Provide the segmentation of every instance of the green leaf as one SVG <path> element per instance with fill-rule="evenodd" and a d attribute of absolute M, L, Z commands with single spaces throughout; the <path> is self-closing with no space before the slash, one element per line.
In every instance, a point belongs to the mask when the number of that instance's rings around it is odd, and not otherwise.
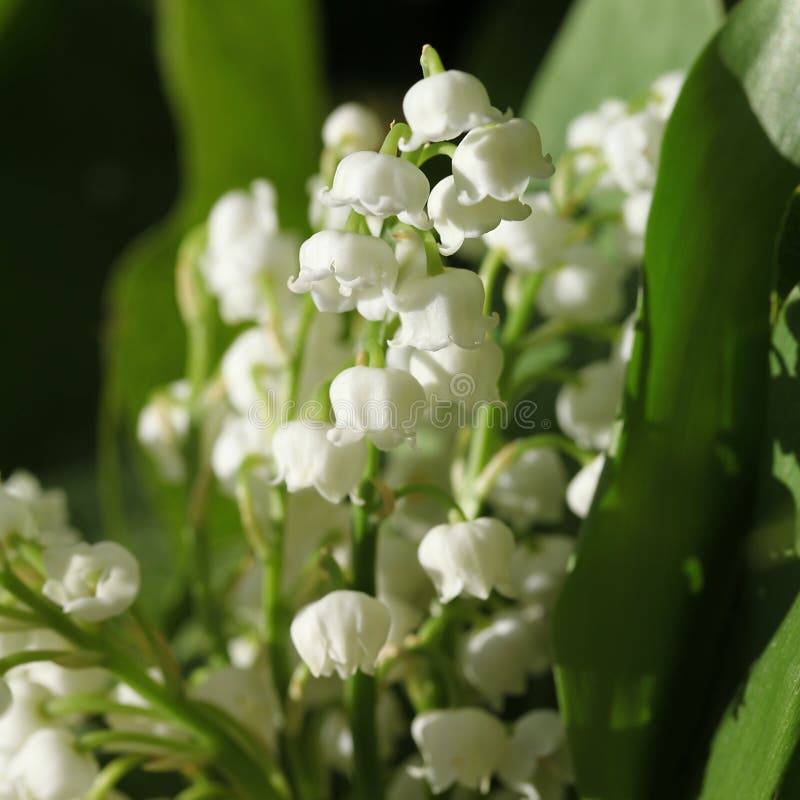
<path fill-rule="evenodd" d="M 773 255 L 786 204 L 800 177 L 800 169 L 780 155 L 772 140 L 777 126 L 761 122 L 753 109 L 760 106 L 742 87 L 754 85 L 744 64 L 763 64 L 758 51 L 770 47 L 774 31 L 751 23 L 760 0 L 745 0 L 691 71 L 666 132 L 646 243 L 643 298 L 624 408 L 624 425 L 581 537 L 575 566 L 567 581 L 553 620 L 558 684 L 582 796 L 607 800 L 650 800 L 688 797 L 698 776 L 688 765 L 702 751 L 721 633 L 740 564 L 740 544 L 751 516 L 766 399 L 771 291 L 774 284 Z M 773 63 L 775 73 L 757 85 L 776 91 L 800 79 L 797 73 Z M 751 57 L 731 71 L 733 43 L 746 41 Z M 791 47 L 800 47 L 800 27 L 792 21 L 781 33 Z"/>
<path fill-rule="evenodd" d="M 631 98 L 643 92 L 654 79 L 671 70 L 687 68 L 723 18 L 721 2 L 712 0 L 576 0 L 558 36 L 549 51 L 529 90 L 521 115 L 535 122 L 542 132 L 545 147 L 555 156 L 562 148 L 568 123 L 579 114 L 592 110 L 609 97 Z"/>

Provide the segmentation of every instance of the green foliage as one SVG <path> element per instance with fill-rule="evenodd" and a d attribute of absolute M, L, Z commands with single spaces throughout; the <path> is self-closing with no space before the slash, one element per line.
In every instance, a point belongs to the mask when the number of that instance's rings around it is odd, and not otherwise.
<path fill-rule="evenodd" d="M 614 96 L 624 98 L 633 97 L 645 90 L 650 82 L 667 71 L 688 67 L 701 48 L 722 20 L 722 3 L 715 0 L 576 0 L 562 28 L 530 88 L 521 113 L 540 127 L 546 147 L 555 157 L 563 146 L 567 123 L 577 115 L 594 108 L 603 100 Z"/>
<path fill-rule="evenodd" d="M 777 3 L 746 0 L 694 66 L 666 132 L 646 244 L 643 297 L 624 410 L 624 426 L 580 541 L 576 564 L 561 596 L 554 620 L 558 683 L 583 797 L 614 800 L 690 797 L 698 774 L 690 759 L 702 753 L 720 640 L 740 565 L 741 542 L 751 519 L 766 402 L 769 303 L 774 283 L 773 256 L 786 205 L 800 176 L 800 170 L 777 151 L 796 156 L 786 120 L 795 112 L 789 105 L 781 111 L 760 97 L 765 91 L 783 96 L 798 84 L 798 72 L 763 55 L 775 45 L 775 21 L 785 24 L 778 34 L 786 49 L 800 49 L 800 17 L 778 11 Z M 758 798 L 738 787 L 735 792 L 711 796 Z M 784 764 L 789 745 L 770 762 Z M 773 16 L 758 13 L 764 7 L 773 8 Z M 791 623 L 783 638 L 794 635 Z"/>

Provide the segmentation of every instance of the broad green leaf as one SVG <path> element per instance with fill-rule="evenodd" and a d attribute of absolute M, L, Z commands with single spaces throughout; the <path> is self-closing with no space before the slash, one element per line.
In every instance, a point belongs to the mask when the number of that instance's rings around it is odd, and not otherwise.
<path fill-rule="evenodd" d="M 611 97 L 631 98 L 643 92 L 654 79 L 668 71 L 687 68 L 722 20 L 722 3 L 713 0 L 576 0 L 558 36 L 552 45 L 530 88 L 521 113 L 540 127 L 546 148 L 556 156 L 562 147 L 568 123 L 578 114 L 595 109 L 603 99 Z"/>
<path fill-rule="evenodd" d="M 109 319 L 105 340 L 107 371 L 101 428 L 101 484 L 104 512 L 111 535 L 124 535 L 124 494 L 130 491 L 130 469 L 121 462 L 119 447 L 123 444 L 129 457 L 129 438 L 139 411 L 152 389 L 182 376 L 185 356 L 184 332 L 174 298 L 174 267 L 178 245 L 184 234 L 207 214 L 215 199 L 227 189 L 245 185 L 257 177 L 267 177 L 277 185 L 281 224 L 301 231 L 305 226 L 306 178 L 315 171 L 319 132 L 324 105 L 324 88 L 320 65 L 314 0 L 286 3 L 275 0 L 240 0 L 236 3 L 220 3 L 215 0 L 166 0 L 158 4 L 158 45 L 164 78 L 176 119 L 182 154 L 182 193 L 171 217 L 132 245 L 117 264 L 108 293 Z M 154 569 L 144 571 L 153 586 L 163 590 L 170 585 L 164 574 L 166 541 L 160 528 L 139 523 L 133 545 Z M 181 516 L 185 498 L 158 489 L 163 526 L 173 530 Z"/>
<path fill-rule="evenodd" d="M 593 509 L 583 529 L 575 564 L 554 615 L 557 678 L 582 796 L 602 800 L 650 800 L 687 797 L 697 776 L 688 768 L 689 760 L 706 746 L 702 737 L 721 634 L 740 562 L 740 545 L 752 513 L 767 386 L 770 296 L 774 285 L 773 257 L 785 207 L 800 176 L 800 169 L 778 153 L 770 135 L 781 126 L 763 124 L 752 109 L 760 107 L 742 88 L 753 85 L 745 65 L 731 71 L 733 43 L 746 40 L 751 54 L 770 46 L 773 31 L 751 24 L 757 0 L 745 0 L 693 67 L 666 132 L 646 243 L 642 304 L 624 408 L 624 424 Z M 773 90 L 800 78 L 789 69 L 777 69 L 768 83 Z M 790 24 L 780 33 L 791 46 L 800 48 L 800 25 Z M 740 25 L 747 25 L 750 33 L 743 40 Z M 760 58 L 750 57 L 747 64 L 763 64 Z"/>

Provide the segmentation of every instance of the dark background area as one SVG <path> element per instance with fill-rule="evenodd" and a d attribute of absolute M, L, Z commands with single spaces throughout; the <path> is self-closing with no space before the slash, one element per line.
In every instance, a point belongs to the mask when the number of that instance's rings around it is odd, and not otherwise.
<path fill-rule="evenodd" d="M 160 82 L 154 43 L 153 3 L 135 0 L 17 0 L 0 12 L 0 173 L 2 177 L 0 325 L 3 345 L 3 376 L 0 421 L 0 474 L 21 466 L 55 479 L 81 464 L 90 475 L 95 449 L 95 428 L 102 373 L 99 344 L 104 320 L 103 289 L 116 257 L 133 238 L 165 215 L 176 196 L 179 180 L 176 136 Z M 334 102 L 356 97 L 399 104 L 404 89 L 417 79 L 420 44 L 429 41 L 437 47 L 447 65 L 474 70 L 486 82 L 496 106 L 519 106 L 535 68 L 565 14 L 568 0 L 540 4 L 523 0 L 407 0 L 384 5 L 362 0 L 331 0 L 320 5 L 327 77 Z"/>

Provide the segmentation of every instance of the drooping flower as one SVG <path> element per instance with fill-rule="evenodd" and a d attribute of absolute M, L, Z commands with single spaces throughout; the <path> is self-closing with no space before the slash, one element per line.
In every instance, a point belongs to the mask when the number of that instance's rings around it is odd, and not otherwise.
<path fill-rule="evenodd" d="M 432 190 L 428 202 L 428 213 L 441 240 L 441 252 L 445 255 L 451 255 L 460 249 L 465 239 L 476 238 L 493 230 L 504 220 L 522 221 L 532 213 L 530 207 L 517 199 L 502 201 L 489 196 L 474 204 L 466 205 L 459 202 L 453 176 L 451 175 L 439 182 Z"/>
<path fill-rule="evenodd" d="M 465 205 L 476 204 L 488 196 L 500 201 L 518 200 L 526 190 L 530 180 L 534 178 L 545 179 L 550 177 L 554 170 L 551 157 L 543 155 L 541 139 L 538 129 L 531 121 L 516 118 L 507 122 L 475 128 L 469 132 L 459 144 L 452 158 L 452 170 L 459 201 Z"/>
<path fill-rule="evenodd" d="M 43 488 L 39 480 L 32 474 L 23 470 L 16 470 L 2 484 L 2 489 L 23 502 L 32 516 L 37 531 L 36 538 L 44 547 L 56 544 L 68 544 L 77 540 L 79 535 L 70 524 L 66 493 L 60 488 Z"/>
<path fill-rule="evenodd" d="M 628 195 L 623 202 L 622 211 L 623 251 L 625 256 L 633 262 L 638 263 L 644 255 L 644 242 L 646 230 L 652 199 L 652 191 L 644 190 Z"/>
<path fill-rule="evenodd" d="M 601 453 L 574 475 L 567 488 L 566 499 L 569 507 L 576 516 L 584 518 L 588 515 L 606 459 L 605 453 Z"/>
<path fill-rule="evenodd" d="M 35 538 L 38 534 L 38 529 L 33 515 L 25 502 L 14 493 L 8 490 L 4 485 L 0 485 L 0 543 L 14 534 L 23 538 Z"/>
<path fill-rule="evenodd" d="M 320 231 L 304 242 L 300 249 L 300 270 L 298 276 L 290 281 L 289 288 L 296 293 L 310 292 L 317 308 L 324 312 L 342 312 L 357 308 L 360 314 L 369 320 L 381 320 L 387 312 L 384 290 L 393 290 L 398 276 L 399 266 L 390 246 L 383 240 L 369 235 L 337 231 Z"/>
<path fill-rule="evenodd" d="M 262 466 L 261 472 L 265 483 L 268 479 L 265 466 L 272 454 L 271 443 L 267 428 L 269 420 L 258 421 L 245 417 L 230 415 L 223 422 L 212 449 L 211 464 L 214 473 L 225 489 L 232 489 L 239 471 L 247 459 Z"/>
<path fill-rule="evenodd" d="M 569 562 L 574 552 L 575 544 L 574 538 L 561 534 L 537 536 L 533 546 L 522 544 L 517 547 L 511 567 L 512 579 L 516 594 L 522 602 L 529 606 L 536 606 L 548 609 L 552 606 L 566 577 Z"/>
<path fill-rule="evenodd" d="M 48 722 L 43 706 L 52 696 L 46 688 L 30 680 L 29 676 L 15 671 L 10 673 L 4 682 L 7 693 L 6 698 L 8 704 L 0 718 L 0 756 L 11 756 L 18 751 L 25 741 L 39 729 L 47 726 Z"/>
<path fill-rule="evenodd" d="M 685 73 L 681 70 L 675 70 L 661 76 L 653 82 L 650 88 L 650 107 L 659 118 L 666 121 L 671 114 L 685 81 Z"/>
<path fill-rule="evenodd" d="M 635 113 L 625 116 L 611 125 L 606 133 L 603 143 L 603 150 L 611 179 L 622 191 L 630 193 L 643 190 L 652 190 L 655 184 L 661 144 L 665 125 L 663 120 L 656 116 L 651 110 L 647 108 Z"/>
<path fill-rule="evenodd" d="M 497 401 L 499 397 L 497 384 L 503 367 L 503 351 L 492 339 L 488 339 L 477 348 L 466 349 L 452 343 L 439 350 L 422 350 L 415 347 L 391 347 L 387 354 L 387 365 L 409 372 L 422 386 L 428 399 L 429 411 L 436 425 L 444 421 L 434 416 L 437 410 L 447 414 L 450 410 L 444 407 L 454 403 L 460 404 L 465 412 L 470 412 L 477 404 Z M 453 418 L 451 413 L 448 418 L 463 426 L 471 423 L 467 417 Z"/>
<path fill-rule="evenodd" d="M 503 114 L 492 106 L 487 91 L 479 79 L 472 75 L 458 70 L 449 70 L 422 78 L 407 91 L 403 101 L 403 114 L 412 131 L 411 139 L 400 143 L 400 150 L 413 151 L 428 142 L 438 142 L 452 139 L 478 126 L 502 120 Z"/>
<path fill-rule="evenodd" d="M 332 187 L 321 191 L 320 198 L 326 206 L 348 206 L 360 214 L 384 218 L 396 215 L 400 221 L 426 230 L 431 224 L 424 210 L 430 191 L 430 185 L 424 173 L 408 161 L 383 153 L 360 151 L 348 155 L 338 164 L 334 177 Z"/>
<path fill-rule="evenodd" d="M 428 780 L 433 792 L 437 794 L 445 791 L 457 783 L 469 789 L 488 793 L 492 775 L 499 768 L 508 747 L 508 736 L 501 721 L 485 710 L 478 708 L 459 708 L 454 709 L 430 711 L 416 716 L 412 723 L 411 732 L 424 761 L 423 768 L 410 767 L 409 771 Z"/>
<path fill-rule="evenodd" d="M 290 633 L 297 652 L 315 677 L 332 675 L 335 671 L 342 679 L 351 676 L 358 670 L 371 674 L 375 668 L 379 652 L 386 642 L 391 622 L 389 612 L 383 604 L 365 593 L 347 590 L 336 590 L 298 612 L 291 624 Z"/>
<path fill-rule="evenodd" d="M 361 366 L 356 366 L 344 370 L 335 377 L 330 386 L 330 400 L 335 419 L 335 428 L 327 433 L 333 444 L 342 444 L 368 437 L 380 450 L 388 450 L 408 440 L 413 441 L 417 425 L 424 411 L 426 403 L 423 389 L 411 375 L 399 369 Z"/>
<path fill-rule="evenodd" d="M 189 381 L 181 380 L 169 384 L 163 391 L 155 393 L 152 398 L 142 409 L 138 417 L 137 436 L 140 443 L 152 458 L 161 477 L 168 482 L 180 482 L 185 478 L 186 467 L 182 449 L 188 435 L 191 419 L 189 404 L 191 389 Z"/>
<path fill-rule="evenodd" d="M 420 563 L 432 580 L 442 602 L 447 603 L 462 594 L 486 600 L 493 588 L 504 594 L 513 595 L 514 589 L 511 580 L 511 563 L 514 555 L 515 543 L 511 530 L 500 520 L 484 517 L 475 520 L 437 525 L 428 532 L 419 545 L 418 556 Z"/>
<path fill-rule="evenodd" d="M 549 193 L 540 192 L 524 196 L 521 200 L 532 209 L 532 213 L 526 219 L 519 221 L 504 221 L 494 230 L 484 235 L 483 239 L 487 246 L 502 251 L 505 261 L 512 270 L 522 273 L 534 272 L 547 268 L 560 260 L 576 230 L 574 221 L 559 214 Z"/>
<path fill-rule="evenodd" d="M 285 480 L 288 491 L 293 492 L 312 487 L 329 502 L 338 503 L 355 489 L 362 475 L 366 461 L 366 447 L 363 440 L 334 445 L 326 435 L 332 426 L 294 419 L 276 431 L 273 438 L 273 451 L 279 479 Z"/>
<path fill-rule="evenodd" d="M 48 576 L 42 590 L 47 597 L 62 607 L 65 612 L 87 622 L 97 622 L 122 614 L 134 601 L 140 588 L 140 573 L 138 561 L 127 549 L 113 542 L 101 542 L 96 544 L 82 543 L 45 549 L 42 554 L 43 565 Z"/>
<path fill-rule="evenodd" d="M 497 324 L 497 318 L 488 316 L 483 313 L 485 290 L 480 277 L 475 273 L 465 269 L 445 268 L 443 272 L 432 276 L 412 277 L 401 282 L 396 293 L 388 297 L 388 306 L 399 314 L 401 326 L 397 334 L 388 344 L 393 347 L 410 346 L 425 350 L 439 350 L 453 343 L 463 348 L 477 348 L 484 342 L 486 333 Z"/>
<path fill-rule="evenodd" d="M 596 110 L 583 113 L 569 123 L 566 133 L 567 148 L 573 152 L 573 168 L 578 175 L 584 175 L 592 171 L 600 171 L 605 163 L 602 149 L 606 133 L 612 124 L 627 115 L 627 104 L 620 99 L 607 99 Z M 598 175 L 598 185 L 605 186 L 611 183 L 606 174 Z"/>
<path fill-rule="evenodd" d="M 530 711 L 515 723 L 505 756 L 498 770 L 499 777 L 504 784 L 528 800 L 554 800 L 563 796 L 566 786 L 573 778 L 571 764 L 566 748 L 566 733 L 558 712 L 548 709 Z"/>
<path fill-rule="evenodd" d="M 380 147 L 384 134 L 384 127 L 374 111 L 360 103 L 348 102 L 338 106 L 327 116 L 322 129 L 322 138 L 325 147 L 341 155 L 363 150 L 375 150 Z"/>
<path fill-rule="evenodd" d="M 507 520 L 515 529 L 524 530 L 534 524 L 553 524 L 561 521 L 564 509 L 564 494 L 567 483 L 567 473 L 562 459 L 555 450 L 546 448 L 535 448 L 524 451 L 500 473 L 493 483 L 488 498 L 497 515 Z"/>
<path fill-rule="evenodd" d="M 560 391 L 556 400 L 556 412 L 559 424 L 563 431 L 577 442 L 580 446 L 598 449 L 604 449 L 610 444 L 612 428 L 623 390 L 625 373 L 625 365 L 613 360 L 594 362 L 579 370 L 577 382 L 565 385 Z"/>

